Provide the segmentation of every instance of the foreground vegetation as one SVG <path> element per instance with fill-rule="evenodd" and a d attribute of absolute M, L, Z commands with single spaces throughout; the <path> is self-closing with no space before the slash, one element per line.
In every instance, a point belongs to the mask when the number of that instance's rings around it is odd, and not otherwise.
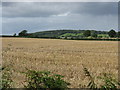
<path fill-rule="evenodd" d="M 48 71 L 40 71 L 28 70 L 25 72 L 22 73 L 26 75 L 26 81 L 25 79 L 26 84 L 24 84 L 24 88 L 30 88 L 34 89 L 38 88 L 42 90 L 43 88 L 43 90 L 48 89 L 52 90 L 56 89 L 61 90 L 66 90 L 70 84 L 71 83 L 69 83 L 65 81 L 64 80 L 63 78 L 64 76 L 52 73 Z M 87 68 L 83 67 L 85 68 L 83 68 L 85 76 L 88 77 L 88 84 L 86 83 L 87 84 L 83 86 L 86 86 L 86 88 L 94 89 L 107 90 L 112 90 L 110 89 L 118 90 L 116 89 L 120 88 L 120 84 L 113 76 L 113 75 L 105 73 L 104 73 L 100 76 L 98 78 L 97 76 L 97 79 L 102 80 L 102 84 L 100 85 L 96 83 L 94 79 L 95 79 L 96 77 L 93 77 L 90 73 Z M 1 88 L 5 89 L 10 88 L 12 88 L 13 83 L 9 74 L 3 73 L 2 84 L 1 83 Z"/>

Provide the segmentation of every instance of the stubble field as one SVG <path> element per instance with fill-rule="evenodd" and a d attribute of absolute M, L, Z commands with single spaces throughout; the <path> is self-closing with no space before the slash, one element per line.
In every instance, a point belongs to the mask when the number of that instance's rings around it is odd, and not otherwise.
<path fill-rule="evenodd" d="M 94 76 L 98 76 L 102 74 L 103 73 L 110 73 L 114 74 L 117 79 L 118 77 L 118 42 L 116 41 L 91 41 L 71 40 L 67 40 L 47 39 L 41 39 L 21 38 L 2 38 L 2 50 L 3 66 L 5 67 L 9 67 L 12 76 L 12 80 L 17 83 L 14 83 L 14 87 L 18 88 L 23 87 L 25 76 L 22 72 L 26 72 L 26 69 L 30 69 L 40 71 L 46 70 L 54 73 L 63 75 L 66 81 L 71 83 L 72 84 L 68 87 L 76 88 L 81 87 L 85 84 L 88 83 L 83 71 L 83 67 L 81 66 L 85 66 L 89 70 L 93 77 Z"/>

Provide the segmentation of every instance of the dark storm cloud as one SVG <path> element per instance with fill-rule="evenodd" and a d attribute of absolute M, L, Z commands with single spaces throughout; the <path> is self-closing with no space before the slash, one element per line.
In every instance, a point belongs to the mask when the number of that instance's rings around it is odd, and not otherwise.
<path fill-rule="evenodd" d="M 109 15 L 109 14 L 113 15 L 117 15 L 118 11 L 118 3 L 116 2 L 100 2 L 102 3 L 98 2 L 94 2 L 90 3 L 91 2 L 87 2 L 85 3 L 81 3 L 81 4 L 80 8 L 79 8 L 75 10 L 77 14 L 78 13 L 82 13 L 96 15 Z"/>
<path fill-rule="evenodd" d="M 62 3 L 64 2 L 59 3 L 49 2 L 51 3 L 39 2 L 33 2 L 35 3 L 31 2 L 27 3 L 23 2 L 3 2 L 3 16 L 6 17 L 48 17 L 54 15 L 58 15 L 64 13 L 70 12 L 72 14 L 83 14 L 100 15 L 109 15 L 109 14 L 113 15 L 117 14 L 117 2 L 100 2 L 102 3 L 97 2 L 93 2 L 89 3 L 85 2 L 79 3 L 80 2 L 75 2 L 69 3 L 71 2 Z"/>
<path fill-rule="evenodd" d="M 66 12 L 64 10 L 64 8 L 61 8 L 63 7 L 58 4 L 57 6 L 55 3 L 41 3 L 37 2 L 33 3 L 29 2 L 30 3 L 21 2 L 17 2 L 19 3 L 12 3 L 11 7 L 5 6 L 8 4 L 3 4 L 3 16 L 8 17 L 48 17 L 52 15 L 56 15 L 62 13 Z M 10 5 L 9 2 L 8 5 Z"/>
<path fill-rule="evenodd" d="M 4 3 L 2 1 L 2 6 L 5 7 L 10 7 L 8 6 L 12 7 L 10 6 L 15 5 L 15 3 L 8 2 Z"/>
<path fill-rule="evenodd" d="M 118 10 L 117 2 L 71 2 L 73 3 L 67 2 L 44 2 L 4 2 L 2 3 L 3 17 L 2 22 L 3 26 L 2 31 L 3 29 L 3 34 L 12 34 L 17 33 L 24 29 L 26 29 L 30 32 L 42 31 L 46 30 L 59 29 L 85 29 L 104 30 L 108 30 L 113 29 L 117 30 L 118 24 L 118 19 L 117 8 Z"/>

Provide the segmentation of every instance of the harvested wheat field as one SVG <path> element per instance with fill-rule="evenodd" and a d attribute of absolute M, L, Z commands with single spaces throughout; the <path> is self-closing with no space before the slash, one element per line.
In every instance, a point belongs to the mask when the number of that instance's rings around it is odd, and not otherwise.
<path fill-rule="evenodd" d="M 23 86 L 25 79 L 25 75 L 20 72 L 25 72 L 27 67 L 27 69 L 30 69 L 40 71 L 46 70 L 54 73 L 63 75 L 66 81 L 71 83 L 70 88 L 76 88 L 83 87 L 87 82 L 88 84 L 87 79 L 84 74 L 83 67 L 83 66 L 87 68 L 90 72 L 92 76 L 97 76 L 103 73 L 110 73 L 114 74 L 117 79 L 118 69 L 118 42 L 116 41 L 92 41 L 72 40 L 67 40 L 47 39 L 41 39 L 21 38 L 2 38 L 3 46 L 2 45 L 3 51 L 2 49 L 3 62 L 3 66 L 5 67 L 9 67 L 12 76 L 12 80 L 17 83 L 14 83 L 14 87 L 18 88 L 23 87 Z M 95 81 L 98 82 L 100 81 Z"/>

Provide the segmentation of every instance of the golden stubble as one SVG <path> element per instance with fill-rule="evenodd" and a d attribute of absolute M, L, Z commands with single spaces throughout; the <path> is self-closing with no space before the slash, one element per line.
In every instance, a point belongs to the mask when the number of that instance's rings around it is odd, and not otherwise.
<path fill-rule="evenodd" d="M 27 69 L 29 69 L 42 71 L 45 70 L 50 71 L 54 73 L 63 75 L 65 76 L 65 80 L 71 83 L 70 87 L 74 88 L 83 87 L 79 84 L 83 85 L 88 82 L 87 81 L 83 71 L 82 65 L 84 65 L 90 72 L 95 77 L 100 75 L 103 73 L 110 73 L 114 74 L 117 79 L 118 71 L 118 42 L 116 41 L 92 41 L 72 40 L 68 40 L 48 39 L 41 39 L 21 38 L 2 38 L 2 52 L 3 66 L 5 67 L 9 67 L 11 72 L 12 72 L 12 80 L 17 83 L 13 86 L 18 88 L 23 87 L 23 85 L 25 77 L 21 72 L 25 72 L 27 67 Z"/>

